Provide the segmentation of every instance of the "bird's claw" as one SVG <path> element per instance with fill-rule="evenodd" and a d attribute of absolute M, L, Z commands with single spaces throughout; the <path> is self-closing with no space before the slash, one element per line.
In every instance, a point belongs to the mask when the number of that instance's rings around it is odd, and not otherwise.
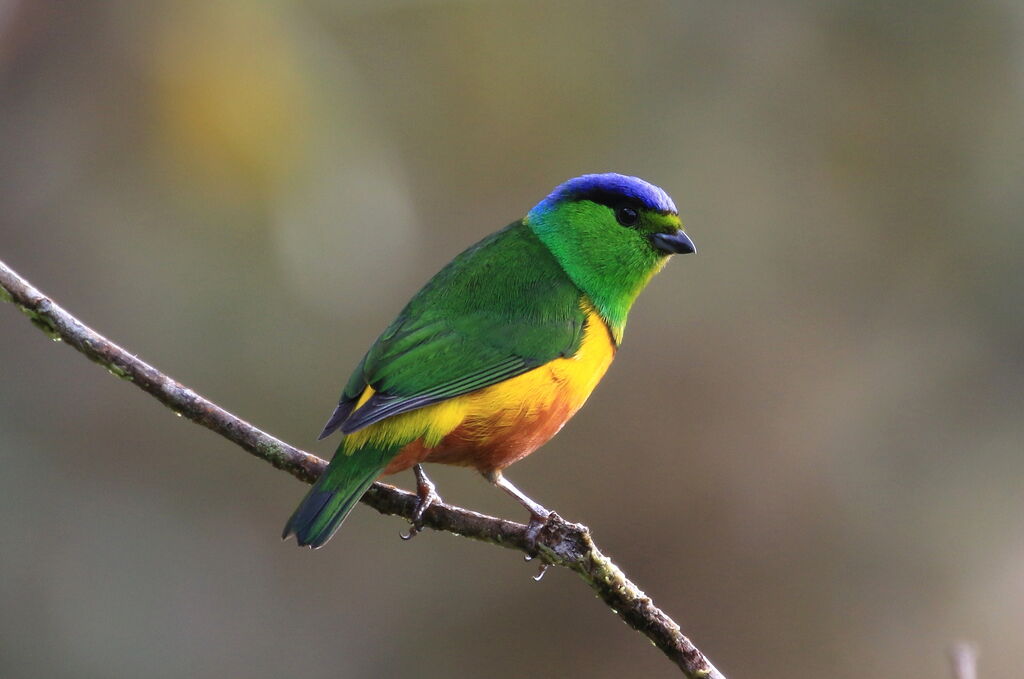
<path fill-rule="evenodd" d="M 552 518 L 557 518 L 556 512 L 549 512 L 546 514 L 531 514 L 530 520 L 527 525 L 524 535 L 524 540 L 527 553 L 525 561 L 529 561 L 537 557 L 539 553 L 538 546 L 538 539 L 542 531 L 548 524 Z"/>
<path fill-rule="evenodd" d="M 548 525 L 552 519 L 557 519 L 558 515 L 554 512 L 550 512 L 546 515 L 532 515 L 525 532 L 525 546 L 528 551 L 525 557 L 525 561 L 529 562 L 539 557 L 538 539 L 541 533 Z M 544 576 L 551 564 L 542 560 L 538 565 L 538 570 L 536 575 L 532 579 L 539 582 Z"/>
<path fill-rule="evenodd" d="M 542 562 L 539 566 L 537 575 L 533 577 L 534 581 L 538 582 L 542 579 L 549 568 L 550 564 Z"/>
<path fill-rule="evenodd" d="M 415 471 L 417 478 L 417 501 L 416 506 L 412 514 L 411 523 L 408 533 L 400 533 L 400 538 L 404 540 L 410 540 L 421 532 L 423 528 L 423 517 L 426 511 L 431 505 L 443 502 L 437 491 L 435 486 L 417 464 Z"/>
<path fill-rule="evenodd" d="M 426 493 L 420 494 L 418 496 L 417 504 L 412 516 L 412 524 L 422 530 L 423 516 L 427 509 L 435 503 L 441 503 L 442 499 L 436 491 L 434 486 L 431 482 L 427 488 Z"/>
<path fill-rule="evenodd" d="M 431 490 L 427 497 L 419 497 L 417 501 L 417 506 L 413 513 L 410 527 L 407 533 L 400 533 L 401 540 L 410 540 L 421 532 L 423 528 L 423 515 L 428 508 L 435 503 L 440 503 L 441 499 L 431 485 Z"/>

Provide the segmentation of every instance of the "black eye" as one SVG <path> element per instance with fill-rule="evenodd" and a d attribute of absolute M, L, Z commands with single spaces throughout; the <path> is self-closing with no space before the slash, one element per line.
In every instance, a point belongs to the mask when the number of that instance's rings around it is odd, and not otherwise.
<path fill-rule="evenodd" d="M 638 222 L 639 216 L 637 210 L 628 206 L 620 206 L 615 211 L 615 215 L 617 220 L 620 225 L 628 227 L 634 226 Z"/>

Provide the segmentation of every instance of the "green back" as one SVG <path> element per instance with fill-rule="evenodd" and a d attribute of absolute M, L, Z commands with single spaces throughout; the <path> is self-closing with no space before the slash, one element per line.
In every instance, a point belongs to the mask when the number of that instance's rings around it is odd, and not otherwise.
<path fill-rule="evenodd" d="M 470 247 L 434 276 L 413 298 L 369 350 L 349 380 L 338 407 L 324 434 L 339 428 L 347 434 L 389 416 L 463 394 L 509 379 L 561 356 L 571 356 L 579 349 L 585 319 L 579 290 L 537 235 L 520 220 Z M 353 406 L 368 384 L 377 392 L 353 414 Z"/>

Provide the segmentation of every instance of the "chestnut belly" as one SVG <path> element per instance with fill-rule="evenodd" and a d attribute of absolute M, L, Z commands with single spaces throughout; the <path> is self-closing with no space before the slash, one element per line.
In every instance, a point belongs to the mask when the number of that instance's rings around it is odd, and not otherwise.
<path fill-rule="evenodd" d="M 434 447 L 427 448 L 421 438 L 405 446 L 386 468 L 384 474 L 397 473 L 423 461 L 475 468 L 482 473 L 503 469 L 533 452 L 553 437 L 576 412 L 569 403 L 553 403 L 548 409 L 540 412 L 527 412 L 518 417 L 509 418 L 507 413 L 487 417 L 468 419 L 447 435 Z"/>

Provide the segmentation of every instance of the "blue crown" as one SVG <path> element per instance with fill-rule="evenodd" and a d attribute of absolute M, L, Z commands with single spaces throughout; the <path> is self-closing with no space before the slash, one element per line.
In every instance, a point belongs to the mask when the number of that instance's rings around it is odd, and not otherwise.
<path fill-rule="evenodd" d="M 610 173 L 583 175 L 569 180 L 560 185 L 530 212 L 545 211 L 560 202 L 586 200 L 614 207 L 624 202 L 634 202 L 645 208 L 667 213 L 677 214 L 677 209 L 673 201 L 662 189 L 636 177 Z"/>

